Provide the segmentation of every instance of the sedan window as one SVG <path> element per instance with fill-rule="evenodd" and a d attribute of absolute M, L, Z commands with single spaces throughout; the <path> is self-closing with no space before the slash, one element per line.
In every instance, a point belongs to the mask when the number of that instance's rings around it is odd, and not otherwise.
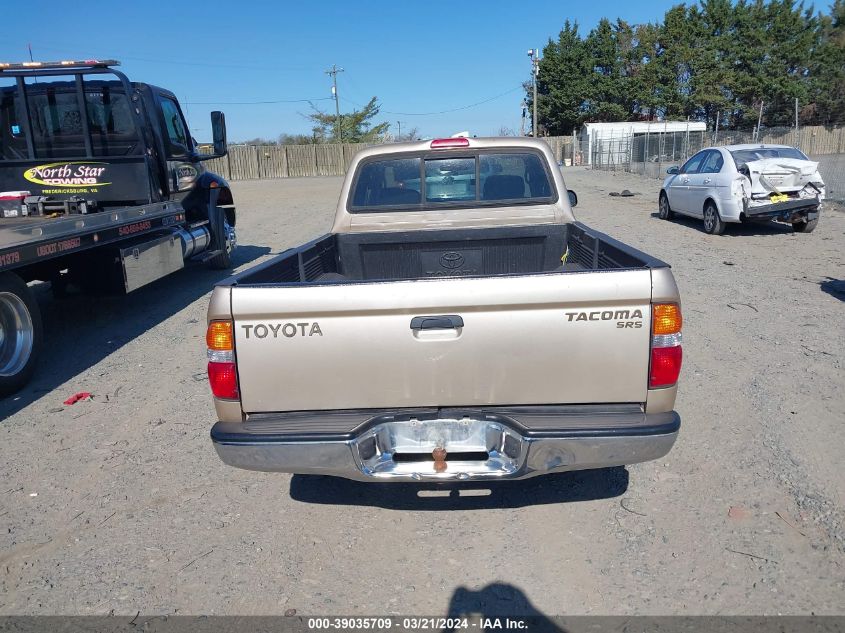
<path fill-rule="evenodd" d="M 697 173 L 701 164 L 703 160 L 706 156 L 708 152 L 700 152 L 688 160 L 681 168 L 680 173 L 684 174 Z"/>
<path fill-rule="evenodd" d="M 766 147 L 762 146 L 759 148 L 736 150 L 730 151 L 738 169 L 745 165 L 745 163 L 768 158 L 790 158 L 802 160 L 808 160 L 806 155 L 796 148 L 788 147 Z"/>
<path fill-rule="evenodd" d="M 713 150 L 708 153 L 708 155 L 698 173 L 719 173 L 723 167 L 724 161 L 721 152 Z"/>

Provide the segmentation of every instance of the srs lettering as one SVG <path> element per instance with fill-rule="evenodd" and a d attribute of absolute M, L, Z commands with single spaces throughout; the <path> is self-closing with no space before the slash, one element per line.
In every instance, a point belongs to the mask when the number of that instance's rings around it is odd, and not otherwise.
<path fill-rule="evenodd" d="M 588 312 L 569 312 L 565 313 L 569 322 L 576 321 L 617 321 L 616 328 L 628 328 L 637 329 L 642 328 L 642 320 L 643 316 L 641 310 L 636 309 L 634 310 L 612 310 Z M 640 319 L 638 322 L 634 319 Z"/>
<path fill-rule="evenodd" d="M 287 338 L 292 338 L 298 336 L 304 337 L 319 336 L 324 336 L 318 323 L 297 323 L 271 324 L 241 325 L 244 330 L 246 339 L 255 338 L 263 339 L 272 336 L 272 338 L 278 338 L 280 334 Z"/>

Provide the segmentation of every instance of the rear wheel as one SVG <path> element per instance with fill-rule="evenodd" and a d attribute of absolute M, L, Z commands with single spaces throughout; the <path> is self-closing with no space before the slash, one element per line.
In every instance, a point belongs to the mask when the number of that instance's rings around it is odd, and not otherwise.
<path fill-rule="evenodd" d="M 39 307 L 32 292 L 25 282 L 16 275 L 11 273 L 0 274 L 0 395 L 11 394 L 23 387 L 32 375 L 42 343 L 42 325 Z"/>
<path fill-rule="evenodd" d="M 227 214 L 223 208 L 218 207 L 214 214 L 215 218 L 211 225 L 213 242 L 213 248 L 220 252 L 209 260 L 208 264 L 212 269 L 223 270 L 231 268 L 231 255 L 236 247 L 235 228 L 229 224 Z"/>
<path fill-rule="evenodd" d="M 704 230 L 707 234 L 720 235 L 724 233 L 726 227 L 725 223 L 720 217 L 717 208 L 713 202 L 707 202 L 704 208 L 703 217 Z"/>
<path fill-rule="evenodd" d="M 818 223 L 818 217 L 808 221 L 792 222 L 793 231 L 801 233 L 809 233 L 813 231 L 816 227 Z"/>
<path fill-rule="evenodd" d="M 658 215 L 660 219 L 669 220 L 673 219 L 674 213 L 671 209 L 669 204 L 668 197 L 665 192 L 661 192 L 659 198 L 659 208 Z"/>

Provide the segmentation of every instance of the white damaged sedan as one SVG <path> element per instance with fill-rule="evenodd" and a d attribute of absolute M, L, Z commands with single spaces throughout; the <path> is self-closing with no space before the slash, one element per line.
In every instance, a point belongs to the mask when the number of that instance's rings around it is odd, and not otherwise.
<path fill-rule="evenodd" d="M 727 223 L 780 221 L 790 223 L 796 232 L 809 233 L 816 228 L 826 188 L 818 171 L 818 163 L 810 160 L 798 149 L 788 146 L 747 144 L 707 148 L 695 154 L 680 167 L 670 167 L 659 195 L 659 218 L 671 219 L 675 213 L 701 218 L 706 232 L 712 234 L 723 234 Z"/>

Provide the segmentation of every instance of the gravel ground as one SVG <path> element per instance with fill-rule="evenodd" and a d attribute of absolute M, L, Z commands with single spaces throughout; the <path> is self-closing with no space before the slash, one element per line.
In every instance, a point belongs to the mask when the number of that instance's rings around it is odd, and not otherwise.
<path fill-rule="evenodd" d="M 48 334 L 36 380 L 23 393 L 0 404 L 0 614 L 272 614 L 295 608 L 299 614 L 459 613 L 562 614 L 845 614 L 845 476 L 842 471 L 845 304 L 845 212 L 828 209 L 815 233 L 801 236 L 779 227 L 732 228 L 726 237 L 707 236 L 695 221 L 662 222 L 656 218 L 657 181 L 572 168 L 565 171 L 568 185 L 579 193 L 578 219 L 672 264 L 685 303 L 685 361 L 677 407 L 683 418 L 681 438 L 667 458 L 646 464 L 482 486 L 448 487 L 358 484 L 342 480 L 246 472 L 225 467 L 215 456 L 207 433 L 214 419 L 205 377 L 204 320 L 210 286 L 222 275 L 195 266 L 124 298 L 71 298 L 53 302 L 46 287 L 39 289 Z M 238 270 L 328 230 L 341 179 L 318 178 L 235 183 L 239 220 Z M 62 400 L 79 391 L 94 392 L 94 400 L 63 407 Z M 625 188 L 641 193 L 632 199 L 607 196 Z"/>

